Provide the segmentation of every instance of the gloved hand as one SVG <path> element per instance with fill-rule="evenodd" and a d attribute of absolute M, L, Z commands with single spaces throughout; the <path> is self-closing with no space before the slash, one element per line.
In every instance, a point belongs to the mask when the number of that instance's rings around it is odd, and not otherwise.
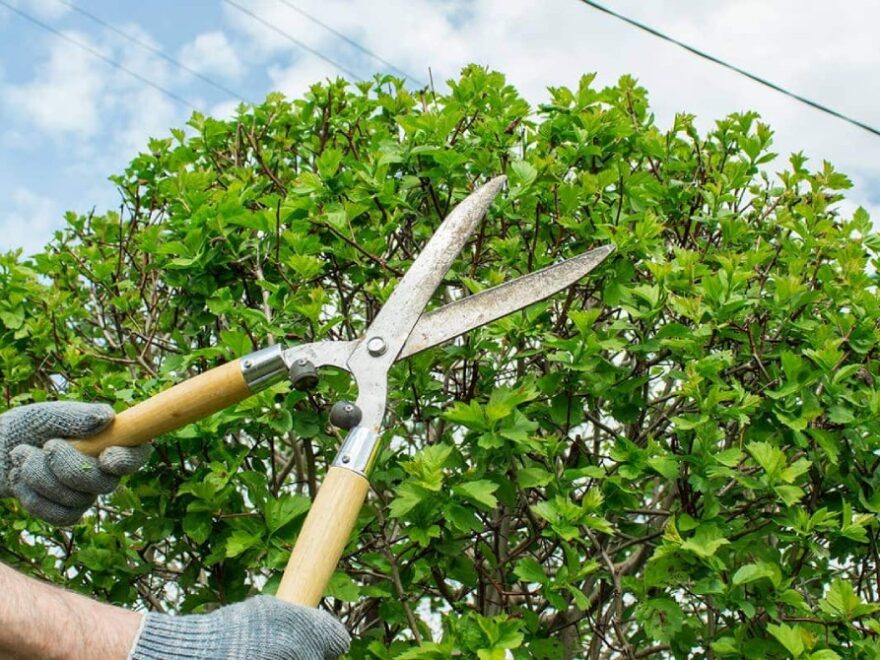
<path fill-rule="evenodd" d="M 346 629 L 328 613 L 312 608 L 292 605 L 271 596 L 258 596 L 243 602 L 224 607 L 209 614 L 178 616 L 153 613 L 147 614 L 128 660 L 166 660 L 170 658 L 190 658 L 250 660 L 333 660 L 348 651 L 350 639 Z"/>
<path fill-rule="evenodd" d="M 151 449 L 149 445 L 132 448 L 112 447 L 106 449 L 96 458 L 83 454 L 61 438 L 85 438 L 99 432 L 113 420 L 114 412 L 109 405 L 69 402 L 50 402 L 22 406 L 0 415 L 0 497 L 15 496 L 26 510 L 33 515 L 56 525 L 71 525 L 94 503 L 97 494 L 108 493 L 115 489 L 122 475 L 133 473 L 145 463 Z"/>

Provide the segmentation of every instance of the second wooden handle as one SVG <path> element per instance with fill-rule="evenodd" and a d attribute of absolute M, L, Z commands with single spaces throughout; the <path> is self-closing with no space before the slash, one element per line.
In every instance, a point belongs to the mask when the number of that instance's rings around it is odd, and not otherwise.
<path fill-rule="evenodd" d="M 294 604 L 316 607 L 323 595 L 350 537 L 369 487 L 369 481 L 359 473 L 340 467 L 331 467 L 328 472 L 311 507 L 288 563 L 276 594 L 278 598 Z"/>
<path fill-rule="evenodd" d="M 73 446 L 87 454 L 96 456 L 109 446 L 136 446 L 210 415 L 245 399 L 252 393 L 243 377 L 240 362 L 236 359 L 176 385 L 118 414 L 110 425 L 103 431 L 87 439 L 72 441 Z"/>

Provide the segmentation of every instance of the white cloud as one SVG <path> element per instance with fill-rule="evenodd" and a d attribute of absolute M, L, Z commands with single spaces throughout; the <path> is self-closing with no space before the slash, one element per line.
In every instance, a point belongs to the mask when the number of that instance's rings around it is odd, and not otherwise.
<path fill-rule="evenodd" d="M 65 160 L 54 165 L 58 168 L 78 177 L 95 176 L 101 181 L 146 148 L 149 137 L 166 137 L 170 127 L 183 124 L 192 110 L 119 68 L 113 67 L 80 48 L 64 40 L 47 38 L 48 60 L 35 66 L 35 78 L 24 83 L 0 87 L 0 103 L 17 124 L 4 130 L 1 143 L 11 148 L 28 148 L 22 136 L 37 134 L 51 139 L 55 146 L 63 146 Z M 90 38 L 80 33 L 69 33 L 72 39 L 87 45 L 162 88 L 170 89 L 175 81 L 174 73 L 168 62 L 141 48 L 132 48 L 129 42 L 111 33 L 98 34 Z M 159 49 L 160 45 L 138 25 L 128 24 L 122 30 Z M 197 108 L 202 104 L 192 99 Z"/>
<path fill-rule="evenodd" d="M 137 154 L 146 150 L 150 138 L 168 137 L 170 128 L 182 122 L 179 106 L 162 94 L 151 88 L 142 87 L 131 91 L 124 99 L 122 103 L 125 121 L 113 137 L 112 149 L 126 162 Z"/>
<path fill-rule="evenodd" d="M 125 164 L 138 153 L 145 151 L 150 137 L 167 137 L 170 128 L 185 122 L 192 110 L 153 87 L 148 86 L 122 71 L 114 68 L 106 97 L 103 101 L 105 115 L 114 119 L 113 130 L 109 137 L 108 144 L 103 145 L 107 173 Z M 128 69 L 137 72 L 158 86 L 170 90 L 174 87 L 176 70 L 167 61 L 144 49 L 127 47 L 127 43 L 119 41 L 116 58 Z M 126 33 L 135 35 L 139 40 L 149 43 L 157 49 L 162 46 L 147 32 L 135 23 L 124 27 Z M 184 89 L 177 94 L 200 109 L 204 105 L 200 100 L 190 96 Z"/>
<path fill-rule="evenodd" d="M 272 84 L 272 90 L 281 92 L 290 97 L 295 98 L 302 96 L 308 90 L 311 85 L 329 78 L 334 79 L 339 75 L 338 71 L 326 62 L 313 58 L 300 58 L 295 59 L 289 66 L 270 66 L 267 71 Z"/>
<path fill-rule="evenodd" d="M 26 254 L 31 254 L 39 251 L 49 240 L 53 231 L 59 229 L 63 224 L 63 216 L 56 204 L 47 196 L 37 194 L 26 188 L 21 187 L 14 190 L 7 202 L 5 211 L 0 211 L 0 252 L 23 247 Z"/>
<path fill-rule="evenodd" d="M 210 116 L 223 120 L 228 120 L 235 117 L 237 109 L 240 104 L 239 100 L 228 100 L 219 103 L 211 107 L 209 111 Z"/>
<path fill-rule="evenodd" d="M 9 158 L 27 158 L 28 173 L 17 182 L 13 178 L 0 186 L 6 202 L 0 206 L 0 249 L 24 246 L 29 253 L 37 250 L 50 239 L 52 231 L 63 225 L 63 210 L 87 211 L 95 207 L 99 213 L 118 205 L 118 194 L 106 177 L 120 170 L 138 153 L 146 149 L 149 137 L 167 137 L 170 127 L 183 124 L 192 111 L 154 88 L 65 41 L 48 36 L 44 39 L 46 59 L 33 65 L 33 78 L 17 84 L 0 84 L 0 108 L 5 122 L 0 141 Z M 75 38 L 165 89 L 174 89 L 181 76 L 164 60 L 110 33 L 99 31 L 92 34 L 68 33 Z M 46 152 L 54 155 L 45 161 L 45 189 L 35 194 L 33 167 Z M 138 25 L 125 25 L 124 30 L 159 48 L 159 44 Z"/>
<path fill-rule="evenodd" d="M 189 67 L 203 74 L 213 74 L 237 81 L 244 74 L 245 68 L 232 44 L 223 32 L 215 31 L 200 34 L 192 41 L 183 46 L 180 53 L 180 60 Z"/>
<path fill-rule="evenodd" d="M 94 56 L 70 43 L 59 40 L 53 40 L 50 48 L 48 61 L 37 66 L 35 79 L 19 85 L 9 84 L 0 89 L 0 98 L 11 114 L 16 115 L 51 135 L 69 133 L 92 135 L 99 128 L 99 117 L 98 104 L 106 84 L 105 65 L 97 61 Z M 83 34 L 68 32 L 71 38 L 97 49 Z"/>
<path fill-rule="evenodd" d="M 265 59 L 275 54 L 295 48 L 284 35 L 267 27 L 259 21 L 230 4 L 223 3 L 222 8 L 224 16 L 233 28 L 248 39 L 248 52 L 258 59 Z M 253 0 L 235 3 L 241 5 L 248 11 L 272 25 L 306 43 L 313 41 L 309 38 L 315 27 L 305 19 L 275 0 Z"/>
<path fill-rule="evenodd" d="M 3 131 L 0 135 L 0 147 L 21 152 L 28 152 L 32 153 L 36 151 L 37 145 L 32 136 L 23 131 L 14 128 L 10 128 Z"/>
<path fill-rule="evenodd" d="M 18 3 L 21 8 L 36 15 L 37 17 L 48 20 L 54 20 L 63 17 L 71 11 L 71 9 L 57 0 L 26 0 L 23 2 Z"/>

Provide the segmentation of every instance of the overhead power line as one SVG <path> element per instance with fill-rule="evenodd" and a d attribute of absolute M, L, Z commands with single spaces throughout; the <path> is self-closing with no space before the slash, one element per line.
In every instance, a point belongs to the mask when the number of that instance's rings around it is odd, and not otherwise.
<path fill-rule="evenodd" d="M 326 56 L 322 53 L 306 44 L 275 25 L 264 19 L 252 11 L 242 6 L 233 0 L 222 0 L 227 4 L 233 7 L 286 39 L 297 46 L 322 60 L 330 64 L 356 81 L 360 81 L 361 77 L 341 64 Z"/>
<path fill-rule="evenodd" d="M 166 54 L 161 50 L 129 33 L 123 31 L 92 13 L 74 4 L 68 0 L 56 0 L 61 4 L 84 16 L 130 42 L 150 52 L 194 76 L 222 92 L 239 100 L 244 103 L 249 103 L 242 95 L 228 88 L 222 84 L 180 61 Z"/>
<path fill-rule="evenodd" d="M 335 29 L 299 7 L 289 0 L 277 0 L 294 11 L 298 13 L 313 23 L 318 25 L 344 41 L 356 49 L 380 62 L 404 77 L 409 79 L 421 86 L 426 86 L 426 83 L 422 81 L 417 77 L 409 74 L 373 51 L 363 46 L 343 33 Z"/>
<path fill-rule="evenodd" d="M 578 0 L 578 1 L 599 11 L 603 12 L 650 34 L 680 47 L 695 55 L 731 70 L 775 91 L 790 97 L 813 108 L 864 130 L 880 138 L 880 130 L 863 122 L 850 117 L 836 110 L 786 89 L 757 75 L 722 60 L 714 56 L 682 42 L 642 23 L 614 11 L 607 7 L 590 0 Z"/>
<path fill-rule="evenodd" d="M 196 105 L 164 87 L 145 77 L 88 45 L 75 39 L 14 6 L 5 0 L 0 0 L 0 4 L 21 17 L 51 33 L 55 36 L 89 53 L 93 56 L 112 66 L 181 104 L 187 106 L 196 111 L 201 111 Z"/>

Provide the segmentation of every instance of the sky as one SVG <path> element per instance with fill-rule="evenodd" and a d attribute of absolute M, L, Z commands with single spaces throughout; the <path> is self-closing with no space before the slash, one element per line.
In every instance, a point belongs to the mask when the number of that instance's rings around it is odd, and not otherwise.
<path fill-rule="evenodd" d="M 84 213 L 118 207 L 119 197 L 108 177 L 121 171 L 152 137 L 167 137 L 169 127 L 183 127 L 194 107 L 216 116 L 230 116 L 240 98 L 259 103 L 271 90 L 299 97 L 311 83 L 342 74 L 335 64 L 363 78 L 390 69 L 298 12 L 302 10 L 412 75 L 414 87 L 427 80 L 429 67 L 438 88 L 472 61 L 501 71 L 534 105 L 547 99 L 547 86 L 574 85 L 584 72 L 598 72 L 598 85 L 613 84 L 620 75 L 632 74 L 649 90 L 652 108 L 662 129 L 669 127 L 676 112 L 694 113 L 703 131 L 727 113 L 754 109 L 773 127 L 778 158 L 768 169 L 782 170 L 789 152 L 803 151 L 816 169 L 827 159 L 855 182 L 841 206 L 845 214 L 862 205 L 880 223 L 880 138 L 808 107 L 573 0 L 151 0 L 0 0 L 0 251 L 21 247 L 28 253 L 37 252 L 63 224 L 65 211 Z M 880 21 L 880 4 L 867 0 L 850 0 L 845 9 L 823 0 L 651 0 L 603 0 L 605 5 L 676 38 L 875 127 L 880 125 L 880 52 L 874 32 Z M 103 57 L 117 61 L 139 78 L 113 67 L 87 51 L 11 12 L 8 3 Z M 216 80 L 226 91 L 211 86 L 191 72 Z M 146 50 L 113 30 L 150 45 Z M 189 72 L 164 59 L 160 54 L 184 63 Z M 143 83 L 145 78 L 177 99 Z"/>

